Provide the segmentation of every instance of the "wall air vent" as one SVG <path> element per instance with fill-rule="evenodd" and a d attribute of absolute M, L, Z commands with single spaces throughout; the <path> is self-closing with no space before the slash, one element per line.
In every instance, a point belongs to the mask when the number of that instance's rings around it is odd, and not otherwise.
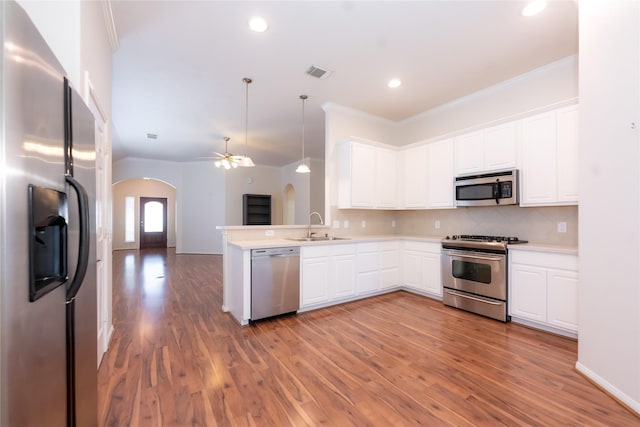
<path fill-rule="evenodd" d="M 320 79 L 326 79 L 332 72 L 326 69 L 313 65 L 305 72 L 309 75 Z"/>
<path fill-rule="evenodd" d="M 146 133 L 146 137 L 148 140 L 157 141 L 158 139 L 158 135 L 154 133 Z"/>

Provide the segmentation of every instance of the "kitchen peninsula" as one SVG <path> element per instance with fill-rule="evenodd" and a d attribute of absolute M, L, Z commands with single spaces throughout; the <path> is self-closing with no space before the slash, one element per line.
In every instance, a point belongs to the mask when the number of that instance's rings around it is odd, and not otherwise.
<path fill-rule="evenodd" d="M 225 237 L 224 308 L 242 325 L 248 324 L 251 318 L 250 304 L 251 286 L 251 249 L 297 246 L 301 248 L 300 312 L 307 311 L 386 293 L 402 290 L 438 300 L 442 300 L 441 263 L 441 236 L 363 235 L 341 240 L 297 241 L 291 239 L 304 233 L 299 227 L 277 229 L 278 236 L 259 238 L 272 230 L 244 230 L 240 227 L 220 227 Z M 537 302 L 544 299 L 543 315 L 531 310 L 531 306 L 515 305 L 517 312 L 511 311 L 513 321 L 570 337 L 577 337 L 577 321 L 575 317 L 577 301 L 577 287 L 570 288 L 562 287 L 563 299 L 551 299 L 551 313 L 560 313 L 555 316 L 565 321 L 556 323 L 554 317 L 547 319 L 547 298 L 557 288 L 551 287 L 548 293 L 546 281 L 547 270 L 544 270 L 545 280 L 543 288 L 534 281 L 525 283 L 525 290 L 529 287 L 526 301 Z M 565 273 L 562 277 L 577 277 L 577 247 L 571 246 L 532 244 L 523 244 L 512 250 L 520 264 L 519 275 L 532 270 L 536 272 L 545 265 L 555 272 Z M 313 228 L 322 234 L 330 230 L 326 227 Z M 561 280 L 560 285 L 569 283 Z M 509 307 L 514 307 L 512 300 Z"/>

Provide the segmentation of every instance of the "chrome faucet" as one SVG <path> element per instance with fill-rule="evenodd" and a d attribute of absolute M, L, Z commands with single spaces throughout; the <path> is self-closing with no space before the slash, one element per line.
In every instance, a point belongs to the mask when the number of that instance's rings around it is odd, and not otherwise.
<path fill-rule="evenodd" d="M 320 221 L 320 225 L 324 225 L 323 220 L 321 216 L 318 212 L 315 211 L 311 213 L 309 217 L 308 234 L 307 238 L 311 239 L 312 235 L 311 230 L 311 220 L 314 214 L 317 215 Z"/>

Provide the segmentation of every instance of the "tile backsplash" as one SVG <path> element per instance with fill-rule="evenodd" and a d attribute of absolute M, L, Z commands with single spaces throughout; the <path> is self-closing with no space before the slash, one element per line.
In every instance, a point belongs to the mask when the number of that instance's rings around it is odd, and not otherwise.
<path fill-rule="evenodd" d="M 410 211 L 396 212 L 398 234 L 406 235 L 431 236 L 443 236 L 455 234 L 475 234 L 488 235 L 515 236 L 533 243 L 578 246 L 578 206 L 556 207 L 531 207 L 523 208 L 516 206 L 502 206 L 500 207 L 466 207 L 453 209 Z M 566 232 L 558 232 L 558 223 L 566 223 Z M 440 228 L 436 228 L 436 221 L 439 222 Z"/>
<path fill-rule="evenodd" d="M 457 234 L 470 234 L 515 236 L 533 243 L 556 245 L 578 246 L 578 206 L 522 208 L 515 206 L 487 207 L 467 207 L 451 209 L 403 211 L 340 209 L 334 206 L 331 210 L 330 223 L 323 226 L 314 225 L 314 231 L 337 236 L 392 235 L 435 237 Z M 306 234 L 307 226 L 256 226 L 239 229 L 231 229 L 226 232 L 230 240 L 258 240 L 265 239 L 265 232 L 270 229 L 272 238 L 300 237 Z M 558 223 L 566 223 L 566 232 L 558 232 Z M 338 224 L 340 228 L 334 228 L 334 223 Z M 436 220 L 441 227 L 436 228 Z M 343 227 L 348 223 L 348 228 Z"/>

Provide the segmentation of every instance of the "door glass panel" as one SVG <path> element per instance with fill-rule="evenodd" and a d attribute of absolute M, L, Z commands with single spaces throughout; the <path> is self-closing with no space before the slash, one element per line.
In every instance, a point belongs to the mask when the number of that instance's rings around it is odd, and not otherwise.
<path fill-rule="evenodd" d="M 455 278 L 463 279 L 475 282 L 490 284 L 491 282 L 491 266 L 487 264 L 483 264 L 475 262 L 470 262 L 453 260 L 452 265 L 452 273 Z"/>
<path fill-rule="evenodd" d="M 135 229 L 134 231 L 135 223 L 135 210 L 134 212 L 135 198 L 132 196 L 126 196 L 125 199 L 125 242 L 135 242 Z"/>
<path fill-rule="evenodd" d="M 163 228 L 164 219 L 163 214 L 163 207 L 162 203 L 154 201 L 145 203 L 144 209 L 145 215 L 144 222 L 144 232 L 160 232 L 164 231 Z"/>

